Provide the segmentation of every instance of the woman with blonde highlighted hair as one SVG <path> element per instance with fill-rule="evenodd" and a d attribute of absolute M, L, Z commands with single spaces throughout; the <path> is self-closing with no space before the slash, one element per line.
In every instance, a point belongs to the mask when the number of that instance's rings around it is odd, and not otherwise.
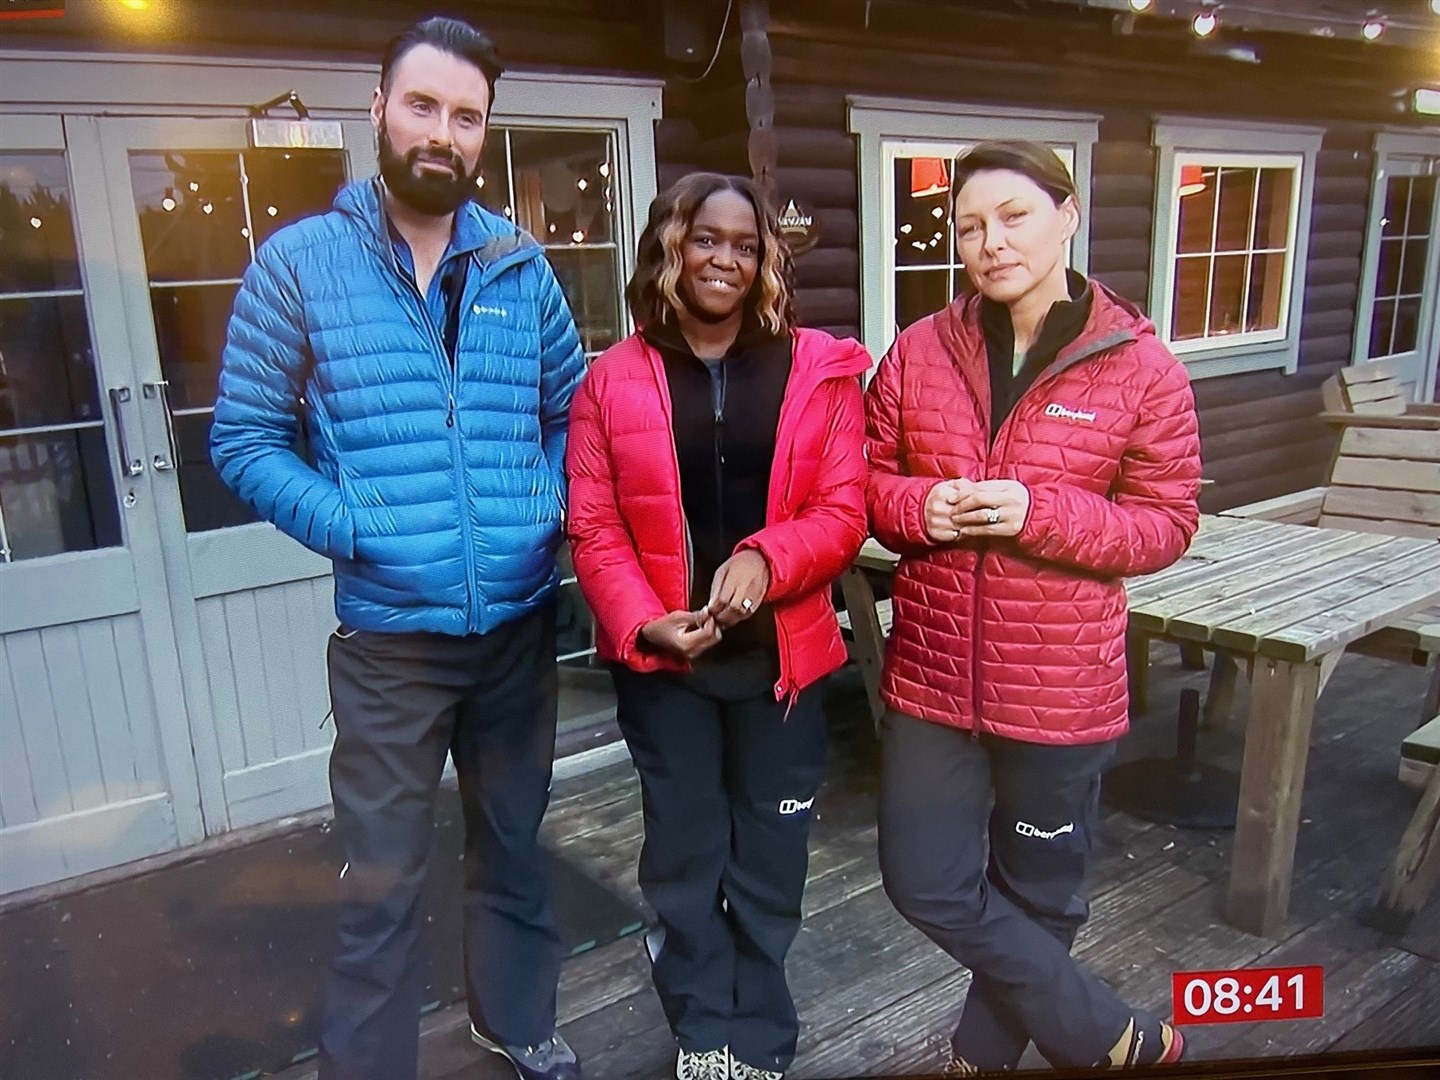
<path fill-rule="evenodd" d="M 800 926 L 809 827 L 826 751 L 820 681 L 846 660 L 829 587 L 855 556 L 866 534 L 861 376 L 871 360 L 860 344 L 794 326 L 790 259 L 772 213 L 750 180 L 696 173 L 678 182 L 653 202 L 627 297 L 639 331 L 597 358 L 574 401 L 567 454 L 570 489 L 569 531 L 577 577 L 597 621 L 597 650 L 613 667 L 620 725 L 641 778 L 646 837 L 639 864 L 640 887 L 659 920 L 648 938 L 655 984 L 679 1047 L 678 1080 L 780 1077 L 794 1055 L 799 1024 L 784 972 L 784 958 Z"/>

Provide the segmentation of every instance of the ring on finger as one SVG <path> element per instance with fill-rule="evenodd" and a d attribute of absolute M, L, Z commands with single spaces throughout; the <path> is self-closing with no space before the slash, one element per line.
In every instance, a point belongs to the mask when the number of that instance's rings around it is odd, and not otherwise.
<path fill-rule="evenodd" d="M 754 605 L 752 600 L 748 597 L 741 600 L 741 608 L 747 612 L 751 611 Z"/>
<path fill-rule="evenodd" d="M 992 507 L 987 511 L 986 518 L 987 524 L 994 526 L 1000 521 L 1001 513 L 999 509 Z"/>

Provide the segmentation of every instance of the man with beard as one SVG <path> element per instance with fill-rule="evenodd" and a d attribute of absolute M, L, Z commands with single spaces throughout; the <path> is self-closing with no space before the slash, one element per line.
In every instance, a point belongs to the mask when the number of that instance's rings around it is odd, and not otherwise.
<path fill-rule="evenodd" d="M 329 687 L 337 727 L 329 775 L 342 856 L 337 949 L 328 981 L 320 1044 L 321 1080 L 404 1080 L 416 1076 L 419 1016 L 426 979 L 418 906 L 432 843 L 436 795 L 447 753 L 456 765 L 466 825 L 464 947 L 472 1037 L 510 1061 L 523 1080 L 579 1080 L 579 1062 L 554 1027 L 559 958 L 537 832 L 548 798 L 556 725 L 555 552 L 561 540 L 565 438 L 569 403 L 584 366 L 577 334 L 558 282 L 534 240 L 472 200 L 500 62 L 488 37 L 463 21 L 436 17 L 419 22 L 389 44 L 370 114 L 379 136 L 381 176 L 343 188 L 331 212 L 282 229 L 260 249 L 242 284 L 230 323 L 211 440 L 213 460 L 225 482 L 262 517 L 333 562 L 339 626 L 328 642 Z M 311 460 L 293 449 L 304 423 Z"/>

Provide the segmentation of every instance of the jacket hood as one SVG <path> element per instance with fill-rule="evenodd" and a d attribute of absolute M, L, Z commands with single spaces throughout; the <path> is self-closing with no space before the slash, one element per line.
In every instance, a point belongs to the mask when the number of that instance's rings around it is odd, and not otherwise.
<path fill-rule="evenodd" d="M 1088 283 L 1094 294 L 1090 315 L 1077 337 L 1061 351 L 1055 362 L 1040 377 L 1109 348 L 1155 335 L 1154 323 L 1131 302 L 1121 297 L 1102 283 L 1090 278 Z M 981 297 L 976 295 L 957 299 L 936 315 L 936 327 L 942 344 L 964 366 L 978 356 L 978 363 L 986 363 L 985 339 L 981 321 Z"/>
<path fill-rule="evenodd" d="M 861 343 L 851 338 L 839 339 L 820 329 L 801 328 L 795 331 L 795 344 L 793 352 L 793 362 L 796 373 L 802 373 L 819 380 L 861 376 L 874 365 L 871 356 Z"/>
<path fill-rule="evenodd" d="M 452 249 L 457 254 L 473 253 L 482 264 L 494 263 L 511 256 L 518 256 L 517 261 L 541 255 L 544 251 L 534 239 L 507 219 L 489 211 L 472 200 L 456 210 Z M 378 177 L 352 182 L 339 191 L 333 205 L 335 211 L 357 222 L 368 239 L 372 240 L 381 253 L 389 251 L 387 217 L 384 207 L 382 180 Z"/>

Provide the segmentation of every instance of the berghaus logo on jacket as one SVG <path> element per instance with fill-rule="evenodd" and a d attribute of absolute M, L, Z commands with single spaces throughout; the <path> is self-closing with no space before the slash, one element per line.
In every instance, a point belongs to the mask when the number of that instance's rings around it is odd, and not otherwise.
<path fill-rule="evenodd" d="M 1096 413 L 1092 411 L 1081 410 L 1069 407 L 1057 402 L 1050 402 L 1043 411 L 1047 417 L 1064 419 L 1077 422 L 1092 423 L 1096 420 Z"/>

